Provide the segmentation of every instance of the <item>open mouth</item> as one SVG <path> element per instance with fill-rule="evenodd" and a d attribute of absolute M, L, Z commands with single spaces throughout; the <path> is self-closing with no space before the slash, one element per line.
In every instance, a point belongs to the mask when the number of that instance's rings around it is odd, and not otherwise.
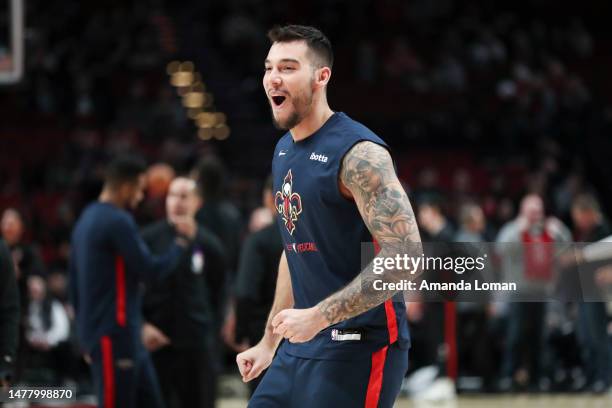
<path fill-rule="evenodd" d="M 272 96 L 272 100 L 275 106 L 279 107 L 280 106 L 281 106 L 286 99 L 286 97 L 284 96 L 280 96 L 280 95 L 278 96 Z"/>

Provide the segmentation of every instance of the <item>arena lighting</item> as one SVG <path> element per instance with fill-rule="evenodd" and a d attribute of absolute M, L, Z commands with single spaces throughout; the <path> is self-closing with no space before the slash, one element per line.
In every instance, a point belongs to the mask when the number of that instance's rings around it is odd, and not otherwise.
<path fill-rule="evenodd" d="M 191 89 L 189 86 L 184 86 L 186 87 L 177 87 L 177 94 L 182 97 L 183 97 L 188 93 L 192 90 Z"/>
<path fill-rule="evenodd" d="M 194 80 L 190 87 L 191 91 L 198 92 L 204 92 L 206 87 L 204 86 L 206 85 L 199 81 L 197 81 L 195 80 L 195 76 L 194 75 Z"/>
<path fill-rule="evenodd" d="M 166 71 L 168 75 L 172 75 L 180 70 L 180 62 L 175 60 L 168 63 L 166 67 Z"/>
<path fill-rule="evenodd" d="M 193 82 L 194 74 L 191 72 L 178 71 L 171 75 L 170 83 L 174 86 L 179 87 L 183 87 L 191 85 Z"/>
<path fill-rule="evenodd" d="M 190 61 L 170 61 L 166 67 L 166 72 L 171 76 L 170 83 L 177 88 L 177 94 L 182 97 L 182 105 L 187 108 L 187 116 L 194 121 L 198 129 L 198 137 L 203 140 L 210 140 L 214 138 L 218 140 L 224 140 L 228 138 L 230 134 L 230 130 L 226 123 L 227 119 L 226 115 L 222 112 L 207 112 L 203 110 L 213 110 L 214 97 L 212 93 L 206 92 L 206 86 L 202 81 L 201 74 L 195 70 L 194 62 Z"/>
<path fill-rule="evenodd" d="M 180 71 L 193 73 L 194 69 L 194 65 L 192 61 L 186 61 L 180 64 Z"/>
<path fill-rule="evenodd" d="M 213 105 L 214 97 L 212 93 L 205 93 L 205 98 L 204 105 L 202 105 L 206 108 L 210 108 Z"/>
<path fill-rule="evenodd" d="M 212 128 L 200 128 L 198 131 L 198 137 L 202 140 L 209 140 L 213 138 L 213 136 L 214 132 Z"/>
<path fill-rule="evenodd" d="M 195 120 L 199 114 L 203 112 L 203 109 L 201 108 L 188 108 L 187 111 L 187 115 L 190 119 Z"/>
<path fill-rule="evenodd" d="M 217 119 L 215 114 L 210 112 L 201 112 L 195 119 L 198 126 L 198 127 L 203 128 L 208 128 L 212 127 L 217 124 L 216 119 Z"/>
<path fill-rule="evenodd" d="M 204 93 L 198 92 L 187 92 L 183 97 L 183 105 L 188 108 L 198 108 L 203 107 L 205 103 L 207 98 Z"/>
<path fill-rule="evenodd" d="M 213 135 L 216 139 L 220 140 L 224 140 L 228 138 L 230 134 L 230 129 L 227 125 L 223 124 L 219 125 L 212 129 L 214 131 Z"/>
<path fill-rule="evenodd" d="M 215 122 L 217 125 L 221 125 L 226 123 L 226 116 L 225 114 L 221 112 L 218 112 L 214 114 L 216 118 Z"/>

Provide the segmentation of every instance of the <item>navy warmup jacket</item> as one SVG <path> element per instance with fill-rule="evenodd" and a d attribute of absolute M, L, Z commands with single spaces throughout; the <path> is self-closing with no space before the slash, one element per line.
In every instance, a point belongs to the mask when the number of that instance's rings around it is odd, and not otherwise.
<path fill-rule="evenodd" d="M 73 231 L 70 266 L 70 295 L 76 314 L 77 335 L 81 346 L 85 352 L 90 352 L 102 336 L 127 330 L 140 337 L 141 321 L 141 283 L 159 279 L 172 271 L 182 251 L 181 247 L 174 243 L 166 253 L 160 256 L 152 255 L 141 237 L 132 216 L 126 211 L 108 203 L 96 202 L 89 205 L 82 213 Z"/>

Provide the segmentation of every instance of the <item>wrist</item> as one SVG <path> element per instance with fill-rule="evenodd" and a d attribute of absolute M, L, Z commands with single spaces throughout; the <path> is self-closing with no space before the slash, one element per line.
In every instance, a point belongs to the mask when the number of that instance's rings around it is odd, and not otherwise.
<path fill-rule="evenodd" d="M 274 334 L 271 330 L 266 329 L 264 335 L 261 339 L 259 343 L 259 345 L 269 349 L 270 351 L 274 352 L 280 343 L 282 339 L 282 336 Z"/>
<path fill-rule="evenodd" d="M 311 310 L 313 315 L 313 319 L 316 323 L 316 324 L 320 331 L 325 329 L 331 325 L 331 323 L 324 314 L 321 309 L 320 303 L 314 307 L 311 308 Z"/>

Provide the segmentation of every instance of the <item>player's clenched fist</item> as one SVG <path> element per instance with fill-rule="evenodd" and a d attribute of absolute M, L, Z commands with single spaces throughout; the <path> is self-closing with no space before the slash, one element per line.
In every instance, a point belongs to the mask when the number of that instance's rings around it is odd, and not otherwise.
<path fill-rule="evenodd" d="M 269 367 L 274 356 L 275 349 L 261 342 L 255 346 L 237 355 L 236 360 L 243 382 L 248 382 L 259 376 L 263 370 Z"/>
<path fill-rule="evenodd" d="M 272 320 L 272 325 L 274 328 L 274 333 L 282 336 L 286 339 L 293 343 L 299 343 L 306 342 L 314 338 L 317 333 L 329 326 L 328 322 L 318 308 L 314 307 L 306 309 L 286 309 L 278 313 Z"/>

